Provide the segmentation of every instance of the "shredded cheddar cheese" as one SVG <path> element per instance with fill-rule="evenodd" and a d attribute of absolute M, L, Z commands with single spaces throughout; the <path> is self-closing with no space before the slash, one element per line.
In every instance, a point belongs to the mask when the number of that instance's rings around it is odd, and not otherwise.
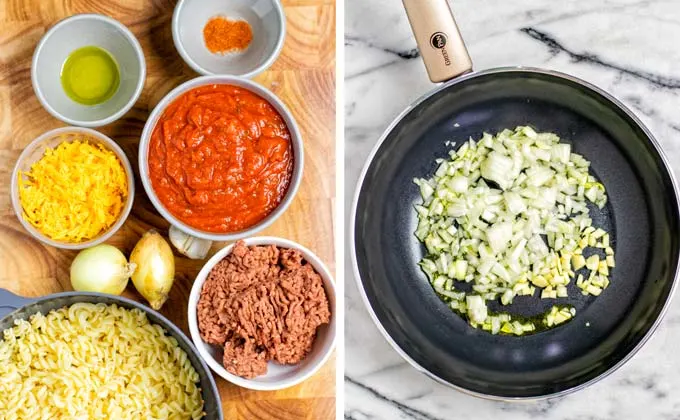
<path fill-rule="evenodd" d="M 28 172 L 19 172 L 19 195 L 23 210 L 23 217 L 40 232 L 54 240 L 71 243 L 78 243 L 95 238 L 114 224 L 120 215 L 127 198 L 127 179 L 125 171 L 120 161 L 114 153 L 99 145 L 89 144 L 86 139 L 60 143 L 55 149 L 47 149 L 43 157 L 32 165 Z"/>

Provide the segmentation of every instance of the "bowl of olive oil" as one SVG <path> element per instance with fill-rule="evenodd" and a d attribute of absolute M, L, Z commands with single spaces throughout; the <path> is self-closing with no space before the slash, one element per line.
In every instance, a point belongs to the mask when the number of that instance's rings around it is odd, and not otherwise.
<path fill-rule="evenodd" d="M 120 84 L 120 72 L 114 57 L 108 51 L 96 46 L 86 46 L 75 50 L 68 56 L 62 67 L 60 78 L 63 89 L 69 98 L 78 103 L 85 105 L 96 105 L 106 102 L 117 92 Z"/>
<path fill-rule="evenodd" d="M 96 127 L 108 124 L 120 118 L 134 105 L 142 91 L 146 73 L 146 67 L 143 52 L 139 43 L 129 29 L 114 19 L 99 14 L 78 14 L 65 19 L 54 25 L 43 37 L 34 51 L 31 73 L 33 88 L 43 107 L 55 117 L 69 124 L 87 127 Z"/>

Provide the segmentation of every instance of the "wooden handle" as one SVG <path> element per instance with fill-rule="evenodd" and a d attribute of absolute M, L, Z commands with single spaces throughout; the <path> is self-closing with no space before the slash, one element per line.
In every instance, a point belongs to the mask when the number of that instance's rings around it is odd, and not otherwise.
<path fill-rule="evenodd" d="M 430 78 L 432 82 L 441 82 L 449 80 L 472 70 L 472 63 L 449 6 L 446 0 L 403 0 L 404 5 L 423 60 Z"/>

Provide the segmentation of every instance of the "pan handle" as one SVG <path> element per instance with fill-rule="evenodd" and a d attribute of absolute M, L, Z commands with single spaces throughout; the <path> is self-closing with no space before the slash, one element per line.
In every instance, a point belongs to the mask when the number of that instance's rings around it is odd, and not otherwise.
<path fill-rule="evenodd" d="M 465 45 L 455 21 L 447 0 L 403 0 L 403 4 L 406 10 L 411 27 L 430 79 L 435 83 L 447 81 L 472 70 L 472 63 Z"/>
<path fill-rule="evenodd" d="M 0 319 L 2 318 L 11 312 L 19 308 L 35 301 L 35 299 L 31 299 L 23 297 L 16 295 L 5 289 L 0 288 Z"/>

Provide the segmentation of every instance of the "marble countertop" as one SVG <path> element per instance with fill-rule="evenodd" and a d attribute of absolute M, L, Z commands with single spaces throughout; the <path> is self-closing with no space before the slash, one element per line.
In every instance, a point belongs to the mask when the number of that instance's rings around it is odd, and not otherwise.
<path fill-rule="evenodd" d="M 604 88 L 633 109 L 660 141 L 676 173 L 680 177 L 680 15 L 680 1 L 596 0 L 561 1 L 455 0 L 452 7 L 476 69 L 513 65 L 535 66 L 567 72 Z M 564 398 L 528 403 L 492 402 L 468 396 L 436 383 L 412 368 L 386 342 L 371 320 L 359 295 L 352 273 L 351 261 L 348 254 L 345 262 L 346 284 L 346 384 L 345 419 L 386 419 L 443 420 L 448 419 L 501 420 L 537 419 L 554 420 L 663 420 L 680 419 L 680 302 L 677 295 L 658 332 L 631 361 L 610 376 L 585 390 Z M 345 203 L 348 215 L 355 186 L 365 159 L 385 128 L 407 105 L 434 87 L 428 80 L 400 0 L 345 0 L 346 91 L 346 178 Z"/>

